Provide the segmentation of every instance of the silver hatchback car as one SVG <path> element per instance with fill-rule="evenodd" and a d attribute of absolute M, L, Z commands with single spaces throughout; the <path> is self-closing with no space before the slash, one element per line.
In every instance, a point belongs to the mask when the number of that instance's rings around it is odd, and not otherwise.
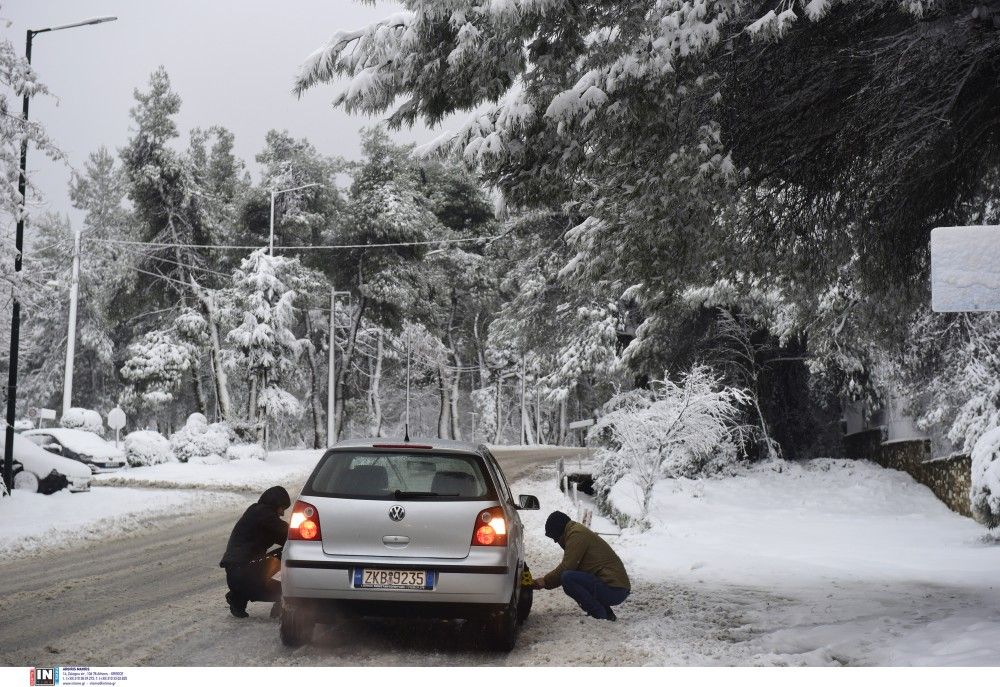
<path fill-rule="evenodd" d="M 340 442 L 323 456 L 304 486 L 293 507 L 281 565 L 282 594 L 281 639 L 285 645 L 298 646 L 310 641 L 315 623 L 332 622 L 343 614 L 392 617 L 466 618 L 482 631 L 490 646 L 507 652 L 514 647 L 518 627 L 530 610 L 532 591 L 527 582 L 521 523 L 518 511 L 540 507 L 535 496 L 521 495 L 516 504 L 499 464 L 484 445 L 442 440 L 391 443 L 382 439 Z"/>

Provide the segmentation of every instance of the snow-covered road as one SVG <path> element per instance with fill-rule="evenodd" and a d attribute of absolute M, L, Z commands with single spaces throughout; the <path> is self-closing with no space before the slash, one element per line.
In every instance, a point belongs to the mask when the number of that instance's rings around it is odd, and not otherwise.
<path fill-rule="evenodd" d="M 66 664 L 95 665 L 1000 665 L 1000 562 L 1000 547 L 984 539 L 977 525 L 951 513 L 906 475 L 863 464 L 829 461 L 777 471 L 760 470 L 735 478 L 665 485 L 651 531 L 611 538 L 631 570 L 634 587 L 615 624 L 587 619 L 560 591 L 538 593 L 516 649 L 506 656 L 483 650 L 462 624 L 403 621 L 356 621 L 317 629 L 313 643 L 295 651 L 282 648 L 267 604 L 251 604 L 249 619 L 230 618 L 222 600 L 225 579 L 215 564 L 237 511 L 222 512 L 157 533 L 152 541 L 108 542 L 83 551 L 34 558 L 0 568 L 5 587 L 0 603 L 0 662 L 6 665 Z M 555 487 L 551 467 L 527 477 L 536 463 L 522 457 L 516 466 L 507 464 L 518 493 L 537 493 L 543 510 L 525 513 L 530 564 L 540 573 L 556 562 L 560 551 L 541 535 L 541 522 L 553 507 L 575 512 Z"/>

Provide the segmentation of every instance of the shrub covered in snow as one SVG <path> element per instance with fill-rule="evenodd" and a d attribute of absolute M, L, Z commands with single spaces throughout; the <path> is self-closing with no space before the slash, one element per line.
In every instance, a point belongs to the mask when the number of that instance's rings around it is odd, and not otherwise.
<path fill-rule="evenodd" d="M 991 529 L 1000 526 L 1000 426 L 984 433 L 974 446 L 971 455 L 971 486 L 970 495 L 974 518 Z"/>
<path fill-rule="evenodd" d="M 131 432 L 124 438 L 124 448 L 128 465 L 135 467 L 159 464 L 176 460 L 169 441 L 158 432 L 146 430 Z"/>
<path fill-rule="evenodd" d="M 82 408 L 71 408 L 60 418 L 60 425 L 65 428 L 75 429 L 79 429 L 101 435 L 104 429 L 103 420 L 100 414 L 96 411 Z"/>
<path fill-rule="evenodd" d="M 588 433 L 591 443 L 601 447 L 601 462 L 595 482 L 599 497 L 607 503 L 613 487 L 627 475 L 639 494 L 639 520 L 646 518 L 654 485 L 664 477 L 687 476 L 716 471 L 738 459 L 738 445 L 744 440 L 747 427 L 739 423 L 740 407 L 749 400 L 749 395 L 741 389 L 723 386 L 719 377 L 708 366 L 696 365 L 677 383 L 667 378 L 653 383 L 651 390 L 636 390 L 615 396 L 604 407 L 602 416 Z"/>
<path fill-rule="evenodd" d="M 225 455 L 228 460 L 240 460 L 253 459 L 262 461 L 266 460 L 266 452 L 263 447 L 257 444 L 233 444 L 227 450 Z"/>
<path fill-rule="evenodd" d="M 196 458 L 218 457 L 219 461 L 223 460 L 232 442 L 233 432 L 225 423 L 215 423 L 210 425 L 204 415 L 200 413 L 193 413 L 188 419 L 185 426 L 170 436 L 170 445 L 177 459 L 182 462 L 205 462 Z"/>
<path fill-rule="evenodd" d="M 30 430 L 35 428 L 35 423 L 30 420 L 25 420 L 15 420 L 14 427 L 15 431 L 21 431 Z"/>

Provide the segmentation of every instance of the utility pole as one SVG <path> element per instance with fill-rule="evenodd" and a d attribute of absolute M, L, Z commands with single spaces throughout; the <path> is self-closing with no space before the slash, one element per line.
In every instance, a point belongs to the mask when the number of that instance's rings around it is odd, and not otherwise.
<path fill-rule="evenodd" d="M 331 287 L 330 302 L 330 321 L 328 363 L 328 398 L 327 421 L 327 448 L 332 447 L 337 440 L 336 405 L 336 359 L 335 355 L 336 339 L 336 297 L 341 294 L 350 296 L 350 292 L 344 291 L 336 291 L 335 287 Z"/>
<path fill-rule="evenodd" d="M 5 439 L 3 467 L 3 480 L 8 493 L 13 489 L 13 459 L 14 425 L 16 418 L 16 398 L 18 363 L 20 319 L 20 303 L 15 292 L 12 305 L 12 318 L 10 332 Z M 20 206 L 17 216 L 15 240 L 15 273 L 20 272 L 22 267 L 24 224 L 26 212 L 26 165 L 28 145 L 27 131 L 21 140 L 20 159 L 20 173 L 18 179 L 18 190 L 20 197 Z M 31 65 L 31 57 L 33 37 L 37 34 L 82 26 L 114 21 L 117 17 L 100 17 L 80 22 L 37 30 L 27 29 L 25 56 L 27 64 Z M 23 95 L 23 120 L 26 127 L 29 120 L 30 92 Z"/>
<path fill-rule="evenodd" d="M 70 294 L 70 304 L 64 383 L 62 413 L 65 417 L 72 405 L 76 328 L 79 287 L 79 275 L 81 244 L 81 232 L 77 230 L 74 236 L 74 254 L 72 270 L 72 278 Z"/>

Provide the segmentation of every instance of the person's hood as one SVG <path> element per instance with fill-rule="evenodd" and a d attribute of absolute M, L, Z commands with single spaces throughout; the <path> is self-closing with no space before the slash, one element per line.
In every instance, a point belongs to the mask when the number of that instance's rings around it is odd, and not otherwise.
<path fill-rule="evenodd" d="M 274 486 L 264 491 L 257 503 L 281 509 L 287 509 L 291 504 L 288 492 L 282 486 Z"/>
<path fill-rule="evenodd" d="M 562 536 L 566 526 L 571 520 L 567 514 L 559 511 L 554 511 L 548 517 L 545 524 L 545 535 L 557 542 Z"/>

